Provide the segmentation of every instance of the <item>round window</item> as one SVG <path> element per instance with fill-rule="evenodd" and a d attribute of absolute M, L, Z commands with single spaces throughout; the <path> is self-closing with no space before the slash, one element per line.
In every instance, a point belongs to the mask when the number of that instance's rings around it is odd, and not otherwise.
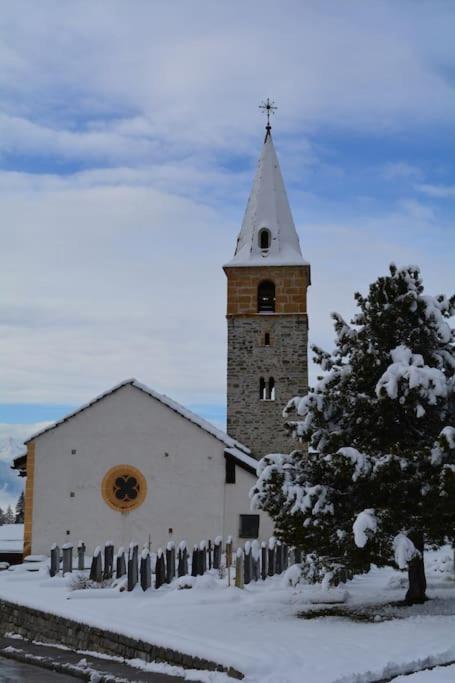
<path fill-rule="evenodd" d="M 112 509 L 120 511 L 130 511 L 140 506 L 145 499 L 147 491 L 147 484 L 145 478 L 138 469 L 130 465 L 119 465 L 108 470 L 103 479 L 101 487 L 103 499 Z"/>

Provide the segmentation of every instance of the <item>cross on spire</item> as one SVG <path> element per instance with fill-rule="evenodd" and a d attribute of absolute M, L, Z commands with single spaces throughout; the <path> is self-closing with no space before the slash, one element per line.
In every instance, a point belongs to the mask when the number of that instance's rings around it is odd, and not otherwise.
<path fill-rule="evenodd" d="M 263 101 L 259 107 L 267 116 L 266 133 L 264 143 L 270 135 L 271 130 L 270 117 L 272 115 L 274 115 L 277 108 L 273 100 L 272 102 L 268 97 L 264 103 Z"/>

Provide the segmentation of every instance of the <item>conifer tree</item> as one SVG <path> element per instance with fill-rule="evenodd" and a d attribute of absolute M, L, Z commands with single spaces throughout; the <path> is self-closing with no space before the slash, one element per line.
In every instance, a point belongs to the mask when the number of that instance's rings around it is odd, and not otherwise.
<path fill-rule="evenodd" d="M 381 277 L 370 286 L 368 295 L 354 294 L 359 311 L 349 326 L 338 314 L 333 314 L 337 348 L 331 354 L 313 346 L 316 362 L 323 372 L 315 388 L 304 397 L 291 399 L 285 412 L 290 416 L 294 410 L 298 417 L 288 424 L 297 437 L 309 445 L 308 453 L 303 449 L 287 455 L 268 455 L 260 461 L 258 482 L 251 493 L 254 504 L 272 515 L 279 535 L 288 543 L 301 547 L 307 554 L 307 569 L 315 579 L 325 572 L 348 574 L 367 570 L 372 562 L 381 566 L 394 562 L 408 568 L 409 584 L 406 600 L 411 603 L 424 601 L 426 587 L 423 560 L 424 541 L 435 545 L 455 538 L 455 334 L 447 321 L 455 312 L 455 298 L 425 296 L 418 267 L 398 268 L 391 264 L 389 276 Z"/>
<path fill-rule="evenodd" d="M 5 522 L 5 515 L 4 511 L 2 507 L 0 507 L 0 526 L 2 526 Z"/>
<path fill-rule="evenodd" d="M 25 502 L 24 497 L 24 492 L 22 491 L 19 497 L 16 505 L 15 516 L 15 523 L 18 524 L 23 524 L 24 522 L 24 506 Z"/>
<path fill-rule="evenodd" d="M 12 505 L 8 505 L 8 506 L 5 513 L 5 519 L 4 523 L 7 524 L 14 524 L 15 522 L 15 515 L 11 506 Z"/>

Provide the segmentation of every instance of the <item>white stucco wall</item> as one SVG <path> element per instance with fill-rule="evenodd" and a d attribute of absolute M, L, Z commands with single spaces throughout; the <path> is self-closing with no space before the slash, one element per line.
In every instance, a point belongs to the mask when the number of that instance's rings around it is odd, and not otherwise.
<path fill-rule="evenodd" d="M 251 511 L 249 496 L 249 492 L 257 478 L 237 465 L 236 468 L 236 484 L 225 484 L 225 497 L 224 538 L 231 534 L 235 543 L 246 541 L 238 538 L 239 524 L 239 514 L 258 514 L 257 511 Z M 262 512 L 259 515 L 260 519 L 259 528 L 259 540 L 266 540 L 273 535 L 273 522 L 269 516 Z"/>
<path fill-rule="evenodd" d="M 131 385 L 126 385 L 54 429 L 36 439 L 32 540 L 32 553 L 47 553 L 51 544 L 84 541 L 90 550 L 110 539 L 117 546 L 127 546 L 132 540 L 141 544 L 150 542 L 155 550 L 170 540 L 178 541 L 185 539 L 191 545 L 202 540 L 231 534 L 237 542 L 239 513 L 249 513 L 248 492 L 254 482 L 254 476 L 236 467 L 237 484 L 225 485 L 224 444 L 217 439 L 156 400 Z M 101 494 L 101 482 L 108 469 L 120 464 L 129 464 L 140 469 L 147 481 L 148 491 L 145 502 L 137 509 L 125 514 L 112 509 L 105 503 Z M 271 530 L 271 523 L 264 514 L 260 526 Z"/>

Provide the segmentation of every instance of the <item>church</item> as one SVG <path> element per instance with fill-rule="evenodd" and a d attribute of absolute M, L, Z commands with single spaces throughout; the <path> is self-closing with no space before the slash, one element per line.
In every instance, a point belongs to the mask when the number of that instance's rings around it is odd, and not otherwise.
<path fill-rule="evenodd" d="M 24 555 L 48 553 L 50 545 L 84 541 L 89 551 L 108 540 L 121 547 L 133 542 L 160 547 L 171 541 L 187 540 L 190 546 L 204 539 L 232 536 L 235 544 L 248 539 L 265 539 L 273 534 L 273 523 L 266 513 L 251 512 L 248 493 L 255 482 L 257 460 L 268 453 L 288 452 L 295 447 L 285 427 L 282 412 L 289 398 L 306 393 L 308 381 L 307 358 L 308 330 L 307 289 L 310 284 L 310 265 L 303 259 L 268 121 L 257 170 L 233 257 L 224 266 L 227 282 L 227 434 L 164 395 L 134 379 L 125 380 L 52 425 L 32 436 L 26 443 L 27 452 L 14 460 L 13 468 L 26 477 Z"/>

